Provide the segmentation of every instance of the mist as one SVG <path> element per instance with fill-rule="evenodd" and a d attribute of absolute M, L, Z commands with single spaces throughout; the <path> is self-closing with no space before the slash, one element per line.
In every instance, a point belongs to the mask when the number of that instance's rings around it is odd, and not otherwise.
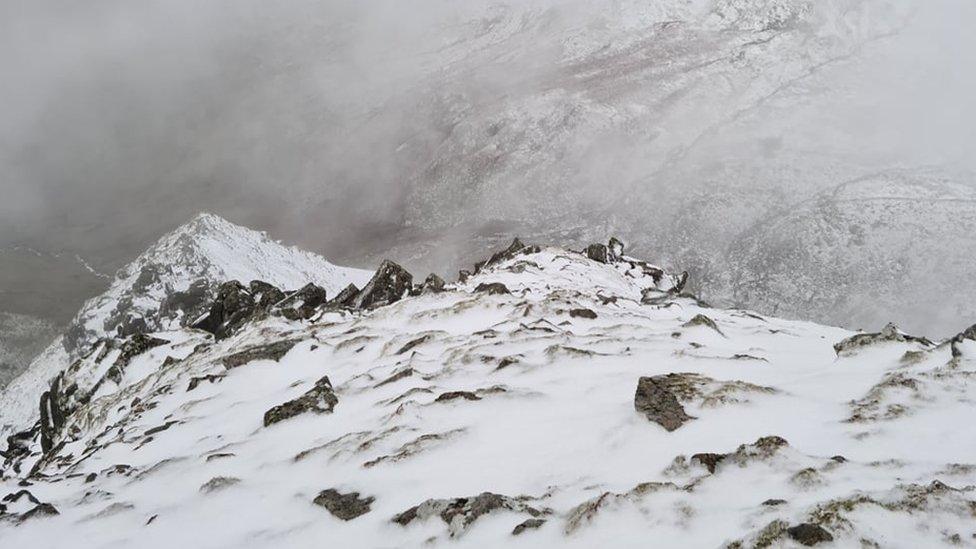
<path fill-rule="evenodd" d="M 350 265 L 369 267 L 389 255 L 413 268 L 449 273 L 485 253 L 484 248 L 519 234 L 570 246 L 618 233 L 648 259 L 697 274 L 700 292 L 718 302 L 857 327 L 894 316 L 926 332 L 940 332 L 973 319 L 919 317 L 915 306 L 888 306 L 856 318 L 848 311 L 773 308 L 726 276 L 734 264 L 730 251 L 770 218 L 846 182 L 893 170 L 938 169 L 937 179 L 972 188 L 976 118 L 976 39 L 968 29 L 976 6 L 963 0 L 790 2 L 674 1 L 648 7 L 639 2 L 471 1 L 295 1 L 284 5 L 254 1 L 85 2 L 5 0 L 0 12 L 0 248 L 22 247 L 85 258 L 97 271 L 109 274 L 198 211 L 208 210 Z M 756 26 L 747 11 L 754 8 L 779 26 Z M 29 275 L 6 278 L 8 285 L 29 284 Z M 719 215 L 702 213 L 703 201 Z M 87 285 L 76 299 L 91 296 Z"/>

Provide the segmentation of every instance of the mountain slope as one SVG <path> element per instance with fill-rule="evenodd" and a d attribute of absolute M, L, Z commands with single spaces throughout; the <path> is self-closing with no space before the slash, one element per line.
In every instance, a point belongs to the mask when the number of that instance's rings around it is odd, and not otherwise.
<path fill-rule="evenodd" d="M 37 416 L 36 398 L 52 377 L 85 352 L 98 340 L 120 334 L 178 328 L 204 313 L 219 284 L 232 280 L 243 281 L 261 280 L 294 291 L 312 282 L 333 296 L 350 284 L 363 285 L 372 274 L 367 271 L 336 266 L 317 255 L 277 243 L 264 234 L 235 225 L 217 216 L 204 213 L 165 236 L 131 263 L 119 271 L 108 290 L 85 303 L 59 339 L 33 361 L 0 395 L 5 405 L 0 408 L 0 428 L 15 424 L 19 426 Z"/>
<path fill-rule="evenodd" d="M 710 308 L 681 293 L 678 279 L 598 245 L 584 253 L 512 246 L 464 281 L 368 310 L 326 309 L 309 323 L 271 315 L 216 343 L 204 332 L 180 329 L 95 349 L 59 380 L 93 396 L 73 403 L 52 447 L 42 455 L 35 437 L 9 447 L 1 491 L 17 492 L 19 479 L 27 478 L 29 495 L 11 496 L 0 536 L 6 544 L 55 542 L 70 536 L 90 546 L 292 546 L 409 547 L 449 541 L 460 546 L 644 547 L 650 538 L 660 547 L 790 547 L 832 539 L 840 546 L 913 547 L 970 544 L 976 482 L 968 392 L 976 362 L 976 331 L 939 345 L 888 328 L 876 335 Z"/>

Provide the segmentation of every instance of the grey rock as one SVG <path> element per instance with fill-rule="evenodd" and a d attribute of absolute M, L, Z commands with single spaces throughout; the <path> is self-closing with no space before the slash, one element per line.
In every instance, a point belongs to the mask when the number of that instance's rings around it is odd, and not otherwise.
<path fill-rule="evenodd" d="M 506 510 L 518 513 L 527 514 L 533 518 L 541 516 L 543 512 L 530 506 L 515 498 L 487 492 L 477 496 L 451 499 L 431 499 L 396 516 L 392 519 L 395 523 L 405 526 L 416 520 L 425 520 L 435 515 L 440 517 L 443 522 L 447 524 L 451 537 L 458 537 L 472 524 L 481 517 L 497 510 Z"/>
<path fill-rule="evenodd" d="M 347 493 L 343 494 L 334 489 L 328 489 L 323 491 L 314 499 L 314 503 L 327 509 L 331 514 L 344 521 L 349 521 L 359 517 L 371 511 L 371 504 L 375 501 L 375 497 L 369 497 L 361 498 L 358 492 Z"/>
<path fill-rule="evenodd" d="M 786 529 L 790 538 L 805 546 L 814 546 L 820 543 L 834 541 L 832 534 L 819 525 L 811 523 L 803 523 Z"/>
<path fill-rule="evenodd" d="M 542 519 L 529 519 L 516 526 L 513 530 L 512 535 L 520 535 L 527 530 L 532 529 L 537 529 L 545 524 L 546 520 Z"/>
<path fill-rule="evenodd" d="M 926 338 L 912 336 L 902 333 L 894 323 L 889 323 L 879 333 L 867 333 L 857 334 L 845 339 L 834 345 L 835 352 L 839 355 L 849 355 L 864 347 L 870 346 L 885 342 L 908 342 L 917 343 L 927 347 L 932 346 L 932 342 Z"/>
<path fill-rule="evenodd" d="M 353 307 L 359 309 L 366 309 L 391 304 L 398 301 L 410 291 L 413 278 L 411 274 L 399 265 L 386 259 L 380 266 L 370 281 L 351 303 Z"/>
<path fill-rule="evenodd" d="M 275 312 L 291 320 L 306 320 L 311 318 L 315 313 L 318 308 L 327 302 L 327 292 L 322 288 L 314 284 L 310 283 L 299 290 L 291 293 L 284 299 L 275 305 Z"/>
<path fill-rule="evenodd" d="M 590 259 L 599 263 L 608 264 L 612 262 L 612 260 L 609 248 L 603 244 L 590 244 L 585 250 L 585 255 Z"/>
<path fill-rule="evenodd" d="M 634 401 L 635 409 L 646 416 L 650 420 L 659 424 L 670 432 L 675 430 L 694 418 L 688 415 L 674 394 L 668 389 L 666 385 L 655 378 L 649 377 L 643 377 L 639 379 Z"/>
<path fill-rule="evenodd" d="M 222 363 L 227 370 L 232 369 L 257 360 L 269 360 L 277 362 L 281 360 L 300 340 L 282 340 L 267 345 L 255 346 L 223 358 Z"/>
<path fill-rule="evenodd" d="M 505 284 L 495 282 L 497 283 L 480 283 L 475 289 L 476 292 L 482 292 L 487 293 L 490 295 L 503 295 L 511 293 Z"/>
<path fill-rule="evenodd" d="M 276 423 L 310 412 L 318 414 L 332 413 L 338 403 L 338 399 L 327 376 L 318 380 L 313 388 L 300 397 L 268 410 L 264 417 L 264 426 L 267 427 Z"/>

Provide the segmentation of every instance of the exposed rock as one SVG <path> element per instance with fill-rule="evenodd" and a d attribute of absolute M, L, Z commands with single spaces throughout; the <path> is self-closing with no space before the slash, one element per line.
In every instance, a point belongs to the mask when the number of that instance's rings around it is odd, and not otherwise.
<path fill-rule="evenodd" d="M 521 242 L 519 238 L 516 237 L 506 250 L 495 253 L 487 260 L 476 265 L 474 272 L 478 273 L 485 268 L 498 264 L 522 254 L 533 253 L 537 253 L 541 249 L 537 246 L 527 246 Z"/>
<path fill-rule="evenodd" d="M 219 374 L 213 374 L 211 375 L 206 375 L 202 376 L 192 377 L 188 385 L 187 391 L 193 391 L 201 383 L 205 381 L 211 383 L 222 381 L 225 375 Z"/>
<path fill-rule="evenodd" d="M 464 283 L 470 278 L 472 274 L 470 271 L 466 270 L 460 270 L 458 279 L 459 283 Z"/>
<path fill-rule="evenodd" d="M 222 490 L 240 483 L 240 479 L 232 477 L 226 477 L 218 476 L 220 477 L 215 477 L 200 487 L 200 492 L 205 493 L 211 493 Z"/>
<path fill-rule="evenodd" d="M 902 333 L 894 323 L 888 323 L 880 333 L 867 333 L 857 334 L 841 341 L 833 346 L 835 351 L 838 355 L 847 355 L 856 352 L 858 349 L 884 342 L 911 342 L 920 344 L 927 347 L 932 346 L 932 342 L 926 338 L 912 336 Z"/>
<path fill-rule="evenodd" d="M 426 520 L 431 517 L 437 515 L 446 523 L 451 537 L 457 537 L 463 534 L 466 529 L 480 517 L 499 510 L 504 510 L 536 517 L 542 516 L 543 512 L 524 503 L 518 499 L 507 496 L 486 492 L 477 496 L 464 498 L 448 499 L 431 499 L 396 516 L 391 520 L 405 527 L 415 520 Z"/>
<path fill-rule="evenodd" d="M 834 540 L 833 536 L 826 530 L 822 527 L 818 525 L 810 523 L 804 523 L 788 528 L 787 532 L 790 538 L 805 546 L 813 546 L 823 542 L 829 542 Z"/>
<path fill-rule="evenodd" d="M 495 283 L 480 283 L 475 289 L 476 292 L 484 292 L 490 295 L 500 295 L 509 294 L 510 292 L 506 285 L 497 282 Z"/>
<path fill-rule="evenodd" d="M 399 265 L 386 259 L 380 266 L 370 281 L 353 301 L 353 307 L 359 309 L 365 309 L 377 307 L 393 303 L 399 300 L 408 293 L 411 288 L 413 279 L 412 275 Z"/>
<path fill-rule="evenodd" d="M 263 281 L 256 280 L 249 283 L 249 290 L 258 308 L 264 310 L 268 310 L 285 299 L 286 295 L 283 291 L 271 284 Z"/>
<path fill-rule="evenodd" d="M 253 318 L 257 310 L 257 306 L 251 293 L 238 281 L 233 281 L 222 284 L 218 289 L 217 293 L 206 317 L 196 323 L 192 327 L 209 332 L 218 340 L 228 337 Z"/>
<path fill-rule="evenodd" d="M 952 357 L 957 358 L 963 356 L 962 345 L 965 340 L 976 341 L 976 325 L 973 325 L 953 338 L 950 342 Z"/>
<path fill-rule="evenodd" d="M 478 401 L 482 398 L 471 392 L 465 391 L 454 391 L 444 393 L 437 397 L 436 402 L 447 402 L 458 399 L 463 399 L 471 401 Z"/>
<path fill-rule="evenodd" d="M 354 284 L 350 284 L 345 288 L 335 297 L 327 303 L 327 306 L 331 308 L 351 308 L 357 295 L 358 295 L 360 291 Z"/>
<path fill-rule="evenodd" d="M 314 500 L 314 503 L 325 508 L 333 515 L 342 520 L 347 521 L 352 520 L 367 513 L 371 510 L 371 504 L 375 501 L 375 497 L 360 498 L 360 494 L 357 492 L 343 494 L 334 489 L 323 490 Z"/>
<path fill-rule="evenodd" d="M 18 522 L 23 522 L 34 518 L 60 515 L 59 511 L 52 505 L 48 503 L 41 503 L 30 510 L 22 514 L 17 518 Z"/>
<path fill-rule="evenodd" d="M 687 327 L 704 326 L 712 329 L 722 335 L 724 335 L 717 325 L 714 320 L 703 314 L 698 314 L 682 326 Z"/>
<path fill-rule="evenodd" d="M 608 264 L 612 262 L 611 254 L 609 248 L 603 244 L 590 244 L 585 251 L 585 255 L 590 259 L 604 264 Z"/>
<path fill-rule="evenodd" d="M 430 293 L 438 293 L 443 291 L 446 283 L 442 278 L 435 274 L 431 273 L 425 280 L 421 289 L 421 293 L 425 294 Z"/>
<path fill-rule="evenodd" d="M 326 376 L 317 381 L 313 388 L 300 397 L 273 408 L 264 415 L 264 426 L 266 427 L 293 417 L 309 412 L 319 414 L 332 413 L 338 401 L 329 378 Z"/>
<path fill-rule="evenodd" d="M 327 294 L 324 289 L 314 284 L 310 283 L 299 290 L 290 294 L 275 307 L 275 311 L 290 320 L 306 320 L 311 318 L 319 307 L 326 303 L 327 299 Z"/>
<path fill-rule="evenodd" d="M 512 535 L 520 535 L 527 530 L 532 529 L 537 529 L 545 524 L 546 520 L 542 519 L 528 519 L 514 528 Z"/>
<path fill-rule="evenodd" d="M 597 319 L 597 313 L 589 309 L 583 308 L 576 309 L 571 309 L 569 313 L 571 318 L 576 318 Z"/>
<path fill-rule="evenodd" d="M 194 282 L 185 291 L 170 291 L 159 307 L 159 315 L 163 318 L 174 318 L 181 315 L 181 324 L 185 326 L 197 320 L 208 311 L 211 296 L 214 292 L 207 280 L 201 279 Z"/>
<path fill-rule="evenodd" d="M 727 456 L 726 454 L 709 453 L 701 453 L 692 455 L 691 460 L 693 462 L 697 462 L 703 465 L 710 473 L 714 474 L 718 464 L 725 460 Z"/>
<path fill-rule="evenodd" d="M 687 414 L 675 395 L 668 390 L 666 386 L 654 378 L 650 377 L 641 377 L 638 383 L 634 404 L 636 411 L 645 414 L 648 419 L 659 424 L 668 431 L 674 431 L 693 418 Z"/>
<path fill-rule="evenodd" d="M 270 360 L 276 362 L 280 361 L 300 340 L 283 340 L 266 345 L 252 347 L 247 349 L 223 358 L 222 363 L 227 370 L 232 369 L 259 360 Z"/>
<path fill-rule="evenodd" d="M 415 339 L 407 343 L 397 351 L 393 354 L 397 355 L 401 355 L 410 351 L 416 347 L 425 343 L 433 339 L 433 335 L 428 334 Z"/>
<path fill-rule="evenodd" d="M 768 499 L 763 501 L 761 505 L 769 507 L 774 507 L 782 505 L 787 504 L 787 501 L 782 499 Z"/>
<path fill-rule="evenodd" d="M 609 258 L 613 261 L 618 261 L 622 259 L 625 248 L 624 243 L 615 237 L 611 237 L 607 246 Z"/>

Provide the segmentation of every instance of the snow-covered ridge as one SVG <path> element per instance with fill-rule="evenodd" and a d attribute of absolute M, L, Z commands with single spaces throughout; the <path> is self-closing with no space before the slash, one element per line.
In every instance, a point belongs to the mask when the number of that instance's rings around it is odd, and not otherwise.
<path fill-rule="evenodd" d="M 9 446 L 0 493 L 16 493 L 23 478 L 31 484 L 0 520 L 0 540 L 11 544 L 52 542 L 71 536 L 93 546 L 307 547 L 325 540 L 343 547 L 491 546 L 572 547 L 670 547 L 791 547 L 811 545 L 903 547 L 971 544 L 976 480 L 968 393 L 976 366 L 976 327 L 940 344 L 905 335 L 892 326 L 873 335 L 707 307 L 681 290 L 683 280 L 621 254 L 618 245 L 590 247 L 585 253 L 515 244 L 454 285 L 430 279 L 393 303 L 364 310 L 327 306 L 309 321 L 267 316 L 218 341 L 199 330 L 170 331 L 116 342 L 111 350 L 97 349 L 61 381 L 95 390 L 90 399 L 73 400 L 44 452 L 34 431 Z M 401 282 L 405 273 L 385 264 L 388 281 Z"/>
<path fill-rule="evenodd" d="M 37 418 L 37 398 L 53 377 L 85 352 L 100 339 L 117 335 L 179 328 L 208 305 L 218 285 L 231 280 L 246 282 L 261 280 L 287 290 L 296 290 L 312 282 L 333 296 L 350 284 L 363 285 L 373 273 L 363 270 L 336 266 L 318 255 L 276 242 L 264 233 L 241 227 L 210 213 L 201 213 L 188 223 L 166 235 L 118 273 L 107 291 L 85 303 L 64 334 L 34 360 L 28 368 L 0 393 L 0 435 L 14 426 L 21 427 Z"/>

